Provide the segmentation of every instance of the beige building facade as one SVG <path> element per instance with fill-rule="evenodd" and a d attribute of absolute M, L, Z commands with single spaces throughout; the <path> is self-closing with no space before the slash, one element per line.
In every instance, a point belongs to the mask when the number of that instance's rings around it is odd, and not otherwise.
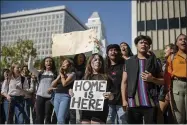
<path fill-rule="evenodd" d="M 153 43 L 151 49 L 156 52 L 160 50 L 163 50 L 165 45 L 167 45 L 170 43 L 175 43 L 176 38 L 180 33 L 187 34 L 187 0 L 135 0 L 137 1 L 132 1 L 132 49 L 133 53 L 137 53 L 136 46 L 135 48 L 134 42 L 134 38 L 139 35 L 147 35 L 151 37 L 153 41 Z"/>

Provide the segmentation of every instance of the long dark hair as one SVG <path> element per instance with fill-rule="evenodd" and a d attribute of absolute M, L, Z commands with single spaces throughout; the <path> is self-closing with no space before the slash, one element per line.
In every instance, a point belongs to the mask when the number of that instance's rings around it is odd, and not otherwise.
<path fill-rule="evenodd" d="M 81 65 L 80 66 L 84 66 L 86 65 L 86 57 L 84 53 L 79 53 L 81 54 L 76 54 L 73 60 L 74 62 L 74 66 L 76 67 L 80 65 L 78 65 L 78 61 L 76 60 L 78 60 L 78 56 L 81 55 L 83 55 L 84 59 L 84 63 Z"/>
<path fill-rule="evenodd" d="M 44 72 L 42 71 L 46 70 L 45 64 L 45 60 L 49 58 L 50 59 L 52 60 L 52 66 L 51 71 L 54 73 L 56 73 L 56 68 L 55 63 L 53 59 L 54 58 L 49 57 L 45 57 L 42 61 L 40 67 L 41 71 Z"/>
<path fill-rule="evenodd" d="M 93 75 L 93 70 L 91 64 L 91 62 L 96 55 L 98 55 L 102 63 L 101 67 L 98 73 L 101 74 L 105 75 L 103 74 L 105 74 L 104 65 L 104 60 L 102 56 L 100 54 L 96 53 L 94 54 L 93 54 L 90 56 L 86 66 L 85 74 L 84 79 L 88 79 L 89 77 Z"/>
<path fill-rule="evenodd" d="M 123 64 L 124 63 L 124 60 L 121 53 L 121 50 L 120 49 L 117 49 L 118 52 L 118 55 L 117 55 L 117 62 L 116 62 L 117 64 Z M 109 59 L 108 52 L 107 52 L 107 57 L 106 57 L 106 66 L 105 67 L 107 73 L 111 65 L 110 57 Z M 109 50 L 108 50 L 109 51 Z"/>
<path fill-rule="evenodd" d="M 133 55 L 133 54 L 129 45 L 125 42 L 121 42 L 120 45 L 121 47 L 121 44 L 125 44 L 127 47 L 128 53 L 128 57 L 134 56 Z"/>
<path fill-rule="evenodd" d="M 4 75 L 5 72 L 10 72 L 10 70 L 6 68 L 2 70 L 1 75 L 0 82 L 3 82 L 5 80 Z"/>
<path fill-rule="evenodd" d="M 175 43 L 176 49 L 176 53 L 179 49 L 177 45 L 178 38 L 181 36 L 183 36 L 187 37 L 187 35 L 186 35 L 182 33 L 181 34 L 180 33 L 176 39 Z"/>

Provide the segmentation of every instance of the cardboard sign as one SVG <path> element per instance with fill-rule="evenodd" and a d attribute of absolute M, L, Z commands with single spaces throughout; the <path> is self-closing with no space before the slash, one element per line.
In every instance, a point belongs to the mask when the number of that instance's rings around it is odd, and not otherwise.
<path fill-rule="evenodd" d="M 87 110 L 96 111 L 103 111 L 104 101 L 103 93 L 107 92 L 106 91 L 107 83 L 107 81 L 103 80 L 75 80 L 73 88 L 73 95 L 71 99 L 70 108 L 71 109 Z"/>
<path fill-rule="evenodd" d="M 77 31 L 68 33 L 58 34 L 52 34 L 52 42 L 53 40 L 52 49 L 52 55 L 53 57 L 57 56 L 72 55 L 93 51 L 94 47 L 95 37 L 96 39 L 96 34 L 95 30 L 91 29 L 89 30 L 81 31 Z"/>

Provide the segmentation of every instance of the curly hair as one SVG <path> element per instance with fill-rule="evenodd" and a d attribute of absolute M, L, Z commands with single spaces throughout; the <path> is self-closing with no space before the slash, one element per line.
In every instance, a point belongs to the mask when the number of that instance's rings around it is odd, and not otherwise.
<path fill-rule="evenodd" d="M 42 71 L 46 70 L 45 63 L 46 59 L 51 59 L 52 61 L 52 66 L 51 70 L 54 74 L 56 71 L 55 60 L 54 62 L 53 58 L 49 57 L 45 57 L 42 61 L 40 65 L 40 67 L 41 71 Z"/>

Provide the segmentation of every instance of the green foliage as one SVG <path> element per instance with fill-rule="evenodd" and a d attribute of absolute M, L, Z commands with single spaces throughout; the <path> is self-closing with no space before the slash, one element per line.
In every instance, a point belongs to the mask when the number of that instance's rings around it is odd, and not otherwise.
<path fill-rule="evenodd" d="M 42 60 L 36 60 L 34 64 L 34 66 L 36 69 L 40 69 L 40 65 Z"/>
<path fill-rule="evenodd" d="M 165 59 L 164 54 L 165 56 L 164 51 L 165 50 L 160 50 L 160 52 L 158 58 L 163 62 Z"/>
<path fill-rule="evenodd" d="M 1 63 L 1 67 L 7 68 L 14 62 L 18 62 L 22 65 L 27 64 L 30 53 L 33 57 L 36 57 L 37 53 L 36 54 L 36 50 L 33 46 L 33 41 L 29 40 L 18 40 L 16 43 L 11 46 L 2 46 L 2 56 L 1 54 L 2 58 Z"/>

